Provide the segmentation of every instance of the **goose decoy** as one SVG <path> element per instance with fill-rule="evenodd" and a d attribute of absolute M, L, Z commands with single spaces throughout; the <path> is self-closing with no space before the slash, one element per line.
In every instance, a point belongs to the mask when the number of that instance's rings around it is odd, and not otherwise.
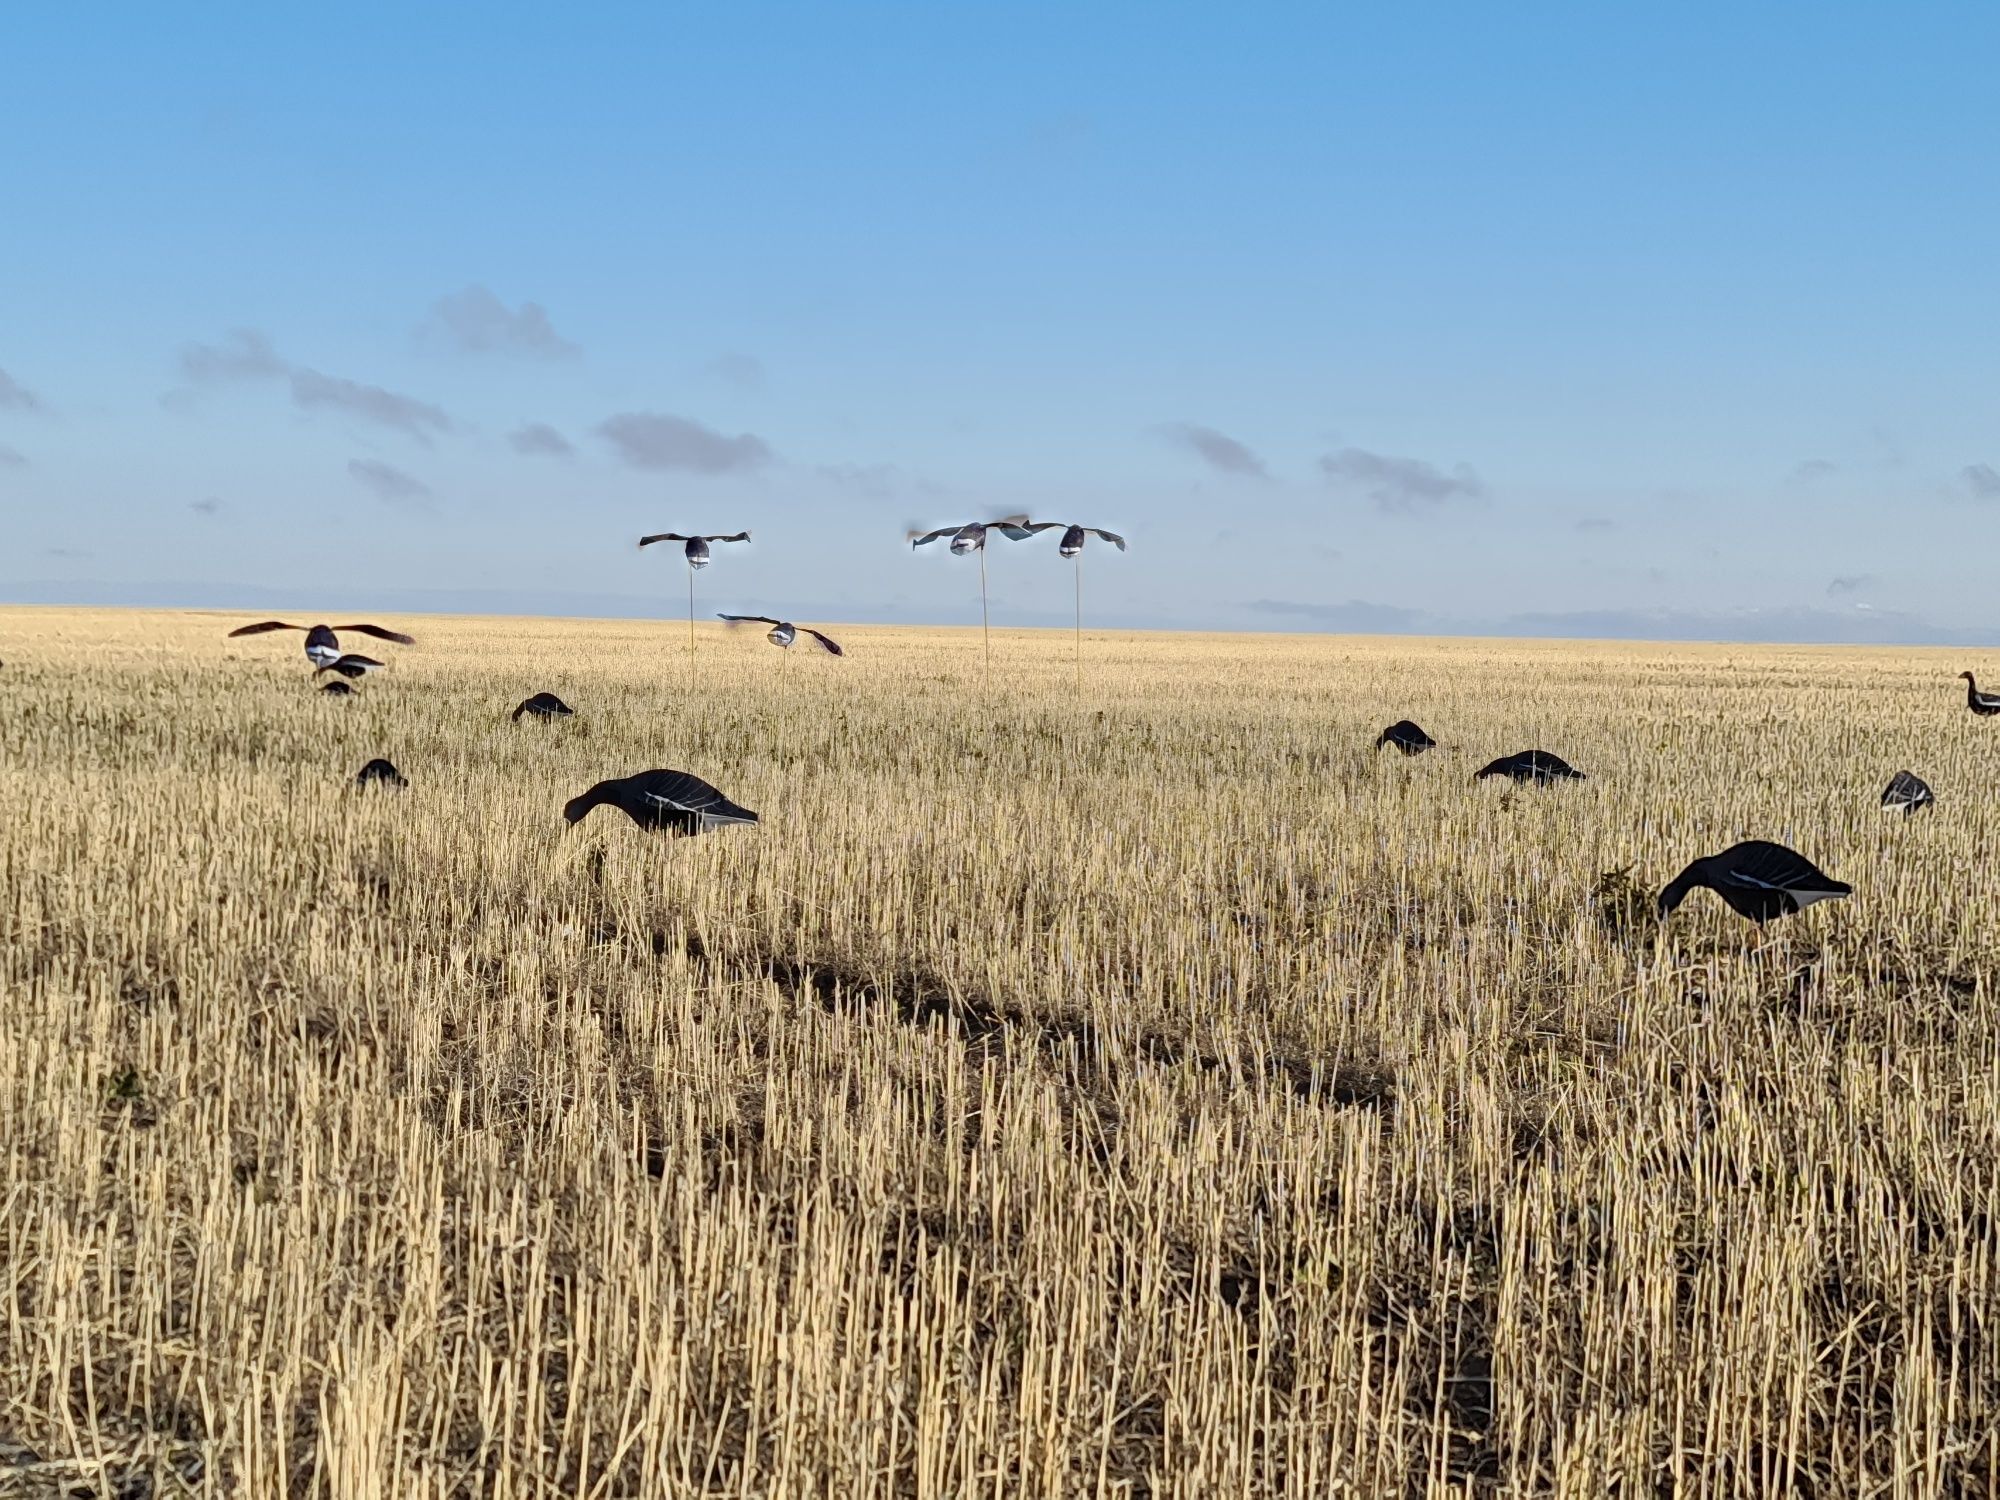
<path fill-rule="evenodd" d="M 1540 750 L 1529 750 L 1496 759 L 1475 773 L 1474 779 L 1478 780 L 1497 775 L 1508 777 L 1518 782 L 1531 781 L 1541 786 L 1565 779 L 1586 779 L 1585 775 L 1554 754 Z"/>
<path fill-rule="evenodd" d="M 912 531 L 907 534 L 913 549 L 943 538 L 950 538 L 950 552 L 962 557 L 976 551 L 984 552 L 988 530 L 996 530 L 1012 541 L 1024 540 L 1057 523 L 1034 523 L 1025 515 L 1015 515 L 984 523 L 975 522 L 941 528 L 923 533 Z"/>
<path fill-rule="evenodd" d="M 573 826 L 597 806 L 607 804 L 623 810 L 640 828 L 688 836 L 723 826 L 758 823 L 758 814 L 734 804 L 710 784 L 686 772 L 658 769 L 600 782 L 564 805 L 563 817 Z"/>
<path fill-rule="evenodd" d="M 228 632 L 228 639 L 282 630 L 302 630 L 306 632 L 305 653 L 316 667 L 328 666 L 342 656 L 336 631 L 354 632 L 402 645 L 415 645 L 413 637 L 370 624 L 347 624 L 337 627 L 319 624 L 308 627 L 272 620 L 247 625 Z"/>
<path fill-rule="evenodd" d="M 541 719 L 549 719 L 573 716 L 575 711 L 554 694 L 547 692 L 539 692 L 520 702 L 510 717 L 510 721 L 518 721 L 524 714 Z"/>
<path fill-rule="evenodd" d="M 408 781 L 388 759 L 378 757 L 367 762 L 357 774 L 356 783 L 360 786 L 380 785 L 389 788 L 405 788 Z"/>
<path fill-rule="evenodd" d="M 1884 810 L 1902 810 L 1907 816 L 1934 803 L 1932 787 L 1910 770 L 1900 770 L 1882 792 L 1881 805 Z"/>
<path fill-rule="evenodd" d="M 1674 911 L 1692 889 L 1703 886 L 1716 892 L 1738 914 L 1759 923 L 1796 912 L 1817 901 L 1851 896 L 1852 886 L 1825 875 L 1807 859 L 1781 844 L 1759 840 L 1740 842 L 1722 853 L 1694 860 L 1658 897 L 1658 912 L 1662 919 Z"/>
<path fill-rule="evenodd" d="M 1374 745 L 1378 750 L 1385 745 L 1392 745 L 1406 756 L 1414 756 L 1434 747 L 1437 742 L 1412 721 L 1405 719 L 1396 722 L 1382 731 Z"/>
<path fill-rule="evenodd" d="M 791 648 L 800 632 L 812 637 L 827 653 L 836 656 L 844 655 L 842 648 L 830 638 L 819 631 L 770 617 L 738 615 L 719 613 L 717 617 L 730 624 L 763 623 L 772 627 L 767 633 L 767 639 L 773 644 L 782 648 Z"/>
<path fill-rule="evenodd" d="M 1967 700 L 1970 711 L 1979 716 L 1992 716 L 2000 713 L 2000 695 L 1984 693 L 1977 689 L 1974 673 L 1966 671 L 1958 675 L 1967 683 Z"/>
<path fill-rule="evenodd" d="M 385 663 L 361 654 L 343 653 L 335 659 L 316 668 L 313 675 L 317 676 L 330 671 L 350 679 L 358 679 L 373 671 L 381 669 Z"/>
<path fill-rule="evenodd" d="M 324 684 L 320 689 L 321 694 L 338 697 L 351 696 L 355 695 L 355 690 L 347 681 L 335 681 Z"/>
<path fill-rule="evenodd" d="M 749 543 L 752 535 L 747 530 L 734 534 L 689 535 L 676 533 L 662 533 L 642 537 L 637 545 L 642 548 L 661 541 L 679 541 L 685 543 L 684 554 L 689 567 L 697 569 L 707 566 L 711 560 L 710 543 Z"/>

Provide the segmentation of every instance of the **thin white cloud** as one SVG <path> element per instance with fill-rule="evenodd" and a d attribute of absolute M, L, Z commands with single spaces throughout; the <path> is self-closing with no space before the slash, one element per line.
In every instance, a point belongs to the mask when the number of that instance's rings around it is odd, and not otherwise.
<path fill-rule="evenodd" d="M 1448 472 L 1422 460 L 1384 455 L 1350 447 L 1322 457 L 1318 464 L 1325 478 L 1336 487 L 1361 493 L 1387 513 L 1411 513 L 1431 509 L 1456 500 L 1482 498 L 1486 486 L 1469 467 L 1461 463 Z"/>
<path fill-rule="evenodd" d="M 608 417 L 597 429 L 624 462 L 636 468 L 717 475 L 755 470 L 772 458 L 771 448 L 759 437 L 746 433 L 729 437 L 691 419 L 663 413 L 631 412 Z"/>
<path fill-rule="evenodd" d="M 484 285 L 472 285 L 460 292 L 439 298 L 419 334 L 428 342 L 465 354 L 493 354 L 540 359 L 560 359 L 580 354 L 580 347 L 556 332 L 544 307 L 529 301 L 511 309 Z"/>

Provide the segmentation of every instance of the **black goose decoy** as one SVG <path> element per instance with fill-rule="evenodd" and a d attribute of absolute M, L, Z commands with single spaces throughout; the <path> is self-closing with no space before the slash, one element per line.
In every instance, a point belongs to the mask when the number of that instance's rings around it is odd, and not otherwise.
<path fill-rule="evenodd" d="M 1970 711 L 1979 716 L 1992 716 L 2000 713 L 2000 695 L 1984 693 L 1977 689 L 1973 672 L 1965 671 L 1958 675 L 1967 682 L 1967 700 Z"/>
<path fill-rule="evenodd" d="M 1058 545 L 1059 556 L 1066 559 L 1076 558 L 1083 550 L 1088 536 L 1095 536 L 1113 545 L 1122 552 L 1128 549 L 1126 539 L 1121 535 L 1099 528 L 1067 524 Z M 1018 528 L 1032 535 L 1064 525 L 1064 523 L 1038 523 L 1030 522 Z"/>
<path fill-rule="evenodd" d="M 598 783 L 566 804 L 562 815 L 572 826 L 597 806 L 607 804 L 619 808 L 643 829 L 688 836 L 723 826 L 758 823 L 758 814 L 734 804 L 710 784 L 686 772 L 656 769 Z"/>
<path fill-rule="evenodd" d="M 389 788 L 405 788 L 408 781 L 388 759 L 378 757 L 367 762 L 357 774 L 356 783 L 360 786 L 380 785 Z"/>
<path fill-rule="evenodd" d="M 752 535 L 746 530 L 735 534 L 690 535 L 670 532 L 645 536 L 640 539 L 638 545 L 642 548 L 657 542 L 678 541 L 685 543 L 684 554 L 690 567 L 697 569 L 707 566 L 711 560 L 710 543 L 749 543 Z"/>
<path fill-rule="evenodd" d="M 381 669 L 385 664 L 379 660 L 355 653 L 343 653 L 335 659 L 316 668 L 313 675 L 317 676 L 330 671 L 350 679 L 358 679 L 373 671 Z"/>
<path fill-rule="evenodd" d="M 782 648 L 791 648 L 800 632 L 812 637 L 827 653 L 836 656 L 844 655 L 843 649 L 829 637 L 819 631 L 770 617 L 719 613 L 717 617 L 732 625 L 748 623 L 763 623 L 772 627 L 767 633 L 767 639 L 773 644 Z"/>
<path fill-rule="evenodd" d="M 351 696 L 355 694 L 355 690 L 348 682 L 336 680 L 323 685 L 320 689 L 321 694 L 338 697 Z"/>
<path fill-rule="evenodd" d="M 1475 773 L 1474 779 L 1478 780 L 1493 776 L 1506 776 L 1518 782 L 1533 782 L 1541 786 L 1563 779 L 1586 779 L 1585 775 L 1554 754 L 1540 750 L 1529 750 L 1496 759 Z"/>
<path fill-rule="evenodd" d="M 1383 730 L 1373 746 L 1378 750 L 1385 745 L 1392 745 L 1406 756 L 1415 756 L 1436 745 L 1436 741 L 1412 721 L 1405 719 L 1396 722 Z"/>
<path fill-rule="evenodd" d="M 1909 770 L 1900 770 L 1892 779 L 1882 794 L 1881 805 L 1884 810 L 1902 810 L 1907 816 L 1933 804 L 1935 799 L 1931 787 L 1921 778 Z"/>
<path fill-rule="evenodd" d="M 524 714 L 541 719 L 549 719 L 573 716 L 575 711 L 555 694 L 547 692 L 539 692 L 520 702 L 510 717 L 510 721 L 518 721 Z"/>
<path fill-rule="evenodd" d="M 305 627 L 274 620 L 244 626 L 229 632 L 228 639 L 282 630 L 302 630 L 306 632 L 305 653 L 316 667 L 328 666 L 342 657 L 336 631 L 346 631 L 365 635 L 403 645 L 415 645 L 413 637 L 370 624 L 345 624 L 336 628 L 321 624 Z"/>
<path fill-rule="evenodd" d="M 996 530 L 1012 541 L 1024 540 L 1057 523 L 1034 523 L 1025 515 L 1015 515 L 984 523 L 975 522 L 941 528 L 923 533 L 912 531 L 907 534 L 913 549 L 943 538 L 950 538 L 950 551 L 955 555 L 961 556 L 984 551 L 988 530 Z"/>
<path fill-rule="evenodd" d="M 1663 918 L 1673 912 L 1692 889 L 1704 886 L 1716 892 L 1738 914 L 1759 923 L 1796 912 L 1817 901 L 1851 896 L 1852 886 L 1825 875 L 1807 859 L 1781 844 L 1759 840 L 1740 842 L 1722 853 L 1694 860 L 1658 897 L 1658 914 Z"/>

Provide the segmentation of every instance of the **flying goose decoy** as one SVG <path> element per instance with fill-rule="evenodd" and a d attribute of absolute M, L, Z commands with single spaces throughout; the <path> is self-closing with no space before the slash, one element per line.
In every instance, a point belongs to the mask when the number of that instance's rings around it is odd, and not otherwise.
<path fill-rule="evenodd" d="M 679 541 L 685 543 L 684 554 L 688 565 L 695 570 L 704 567 L 711 562 L 710 543 L 749 543 L 752 535 L 746 530 L 735 534 L 690 535 L 668 532 L 641 537 L 638 544 L 640 548 L 662 541 Z"/>
<path fill-rule="evenodd" d="M 1094 536 L 1113 545 L 1122 552 L 1128 549 L 1125 537 L 1104 529 L 1068 523 L 1058 544 L 1059 555 L 1066 560 L 1076 558 L 1084 549 L 1087 537 Z M 1029 522 L 1019 528 L 1032 535 L 1064 525 L 1064 523 Z"/>
<path fill-rule="evenodd" d="M 281 630 L 302 630 L 306 632 L 305 653 L 316 668 L 328 666 L 339 660 L 342 655 L 336 631 L 346 631 L 365 635 L 403 645 L 415 645 L 413 637 L 370 624 L 347 624 L 337 627 L 320 624 L 304 627 L 280 621 L 272 620 L 243 626 L 228 633 L 230 639 Z"/>
<path fill-rule="evenodd" d="M 1967 683 L 1967 700 L 1969 709 L 1973 714 L 1984 717 L 2000 714 L 2000 696 L 1979 691 L 1973 673 L 1968 670 L 1958 675 Z"/>
<path fill-rule="evenodd" d="M 354 653 L 343 653 L 335 659 L 315 668 L 314 677 L 330 671 L 350 679 L 358 679 L 373 671 L 381 669 L 385 664 L 377 659 Z"/>
<path fill-rule="evenodd" d="M 319 691 L 324 695 L 339 697 L 351 696 L 355 695 L 355 690 L 348 682 L 339 680 L 323 684 Z"/>
<path fill-rule="evenodd" d="M 1527 750 L 1496 759 L 1475 773 L 1474 779 L 1478 780 L 1497 775 L 1508 777 L 1518 782 L 1533 782 L 1541 786 L 1565 779 L 1586 779 L 1585 775 L 1554 754 L 1543 750 Z"/>
<path fill-rule="evenodd" d="M 408 786 L 407 780 L 389 760 L 378 757 L 367 762 L 357 774 L 356 785 L 363 787 L 374 785 L 398 789 Z"/>
<path fill-rule="evenodd" d="M 950 538 L 949 548 L 954 555 L 963 556 L 976 551 L 984 553 L 988 530 L 996 530 L 1012 541 L 1024 540 L 1057 523 L 1034 523 L 1025 515 L 1014 515 L 984 523 L 974 522 L 945 527 L 923 533 L 912 531 L 907 534 L 913 549 L 943 538 Z"/>
<path fill-rule="evenodd" d="M 1658 914 L 1663 918 L 1672 913 L 1692 890 L 1700 886 L 1713 890 L 1738 914 L 1759 923 L 1796 912 L 1817 901 L 1851 896 L 1852 886 L 1827 876 L 1803 856 L 1780 844 L 1754 839 L 1737 844 L 1719 854 L 1696 859 L 1658 895 Z"/>
<path fill-rule="evenodd" d="M 525 714 L 538 719 L 549 719 L 573 716 L 575 711 L 555 694 L 547 692 L 538 692 L 519 704 L 510 716 L 510 721 L 517 721 Z"/>
<path fill-rule="evenodd" d="M 1881 806 L 1886 811 L 1902 810 L 1907 816 L 1933 804 L 1935 799 L 1931 787 L 1921 778 L 1909 770 L 1901 770 L 1895 775 L 1882 793 Z"/>
<path fill-rule="evenodd" d="M 658 769 L 600 782 L 567 803 L 562 816 L 573 826 L 598 805 L 610 804 L 625 812 L 640 828 L 687 836 L 730 825 L 758 823 L 758 814 L 734 804 L 708 783 L 688 773 Z"/>
<path fill-rule="evenodd" d="M 1383 730 L 1373 746 L 1378 750 L 1385 745 L 1392 745 L 1406 756 L 1415 756 L 1436 745 L 1436 741 L 1412 721 L 1405 719 L 1396 722 Z"/>
<path fill-rule="evenodd" d="M 791 648 L 800 632 L 812 637 L 827 653 L 836 656 L 844 655 L 843 649 L 827 635 L 808 627 L 800 627 L 791 622 L 763 616 L 753 616 L 719 613 L 717 617 L 730 624 L 763 623 L 772 627 L 767 633 L 767 639 L 773 644 L 782 648 Z"/>

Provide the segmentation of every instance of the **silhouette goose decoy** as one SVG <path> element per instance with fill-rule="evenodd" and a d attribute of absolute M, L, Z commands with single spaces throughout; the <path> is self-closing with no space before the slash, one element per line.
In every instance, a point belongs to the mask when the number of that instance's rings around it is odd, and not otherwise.
<path fill-rule="evenodd" d="M 510 721 L 518 721 L 524 714 L 541 719 L 548 719 L 573 716 L 575 711 L 555 694 L 547 692 L 538 692 L 520 703 L 510 716 Z"/>
<path fill-rule="evenodd" d="M 1933 804 L 1935 799 L 1931 787 L 1921 778 L 1909 770 L 1900 770 L 1892 779 L 1881 795 L 1881 805 L 1884 810 L 1893 811 L 1899 809 L 1908 815 Z"/>
<path fill-rule="evenodd" d="M 282 630 L 302 630 L 306 632 L 305 653 L 316 667 L 326 666 L 341 658 L 337 631 L 357 633 L 403 645 L 415 645 L 412 637 L 371 624 L 359 623 L 333 627 L 323 624 L 304 627 L 281 621 L 271 620 L 243 626 L 228 633 L 229 639 Z"/>
<path fill-rule="evenodd" d="M 389 788 L 405 788 L 408 781 L 388 759 L 378 757 L 367 762 L 357 774 L 356 783 L 360 786 L 380 785 Z"/>
<path fill-rule="evenodd" d="M 1713 890 L 1738 914 L 1758 923 L 1795 913 L 1814 902 L 1851 896 L 1852 886 L 1827 876 L 1809 860 L 1783 845 L 1759 839 L 1739 843 L 1718 854 L 1696 859 L 1658 895 L 1658 914 L 1663 918 L 1672 913 L 1692 890 L 1700 886 Z"/>
<path fill-rule="evenodd" d="M 567 803 L 562 815 L 573 826 L 598 805 L 612 805 L 624 812 L 643 829 L 690 836 L 724 826 L 758 823 L 758 814 L 734 804 L 709 783 L 688 773 L 656 768 L 630 776 L 601 781 Z"/>
<path fill-rule="evenodd" d="M 1978 690 L 1974 674 L 1969 670 L 1958 675 L 1967 683 L 1967 700 L 1970 711 L 1979 716 L 1992 716 L 2000 713 L 2000 695 L 1985 693 Z"/>
<path fill-rule="evenodd" d="M 800 627 L 791 622 L 763 616 L 738 615 L 719 613 L 717 617 L 732 625 L 755 623 L 763 623 L 772 627 L 767 633 L 767 639 L 773 644 L 782 648 L 791 648 L 800 632 L 812 637 L 826 653 L 836 656 L 844 655 L 842 648 L 828 636 L 808 627 Z"/>
<path fill-rule="evenodd" d="M 381 669 L 385 664 L 378 660 L 364 655 L 352 653 L 343 653 L 335 659 L 316 668 L 313 675 L 317 676 L 330 671 L 350 679 L 358 679 L 373 671 Z"/>
<path fill-rule="evenodd" d="M 1541 786 L 1563 779 L 1586 779 L 1585 775 L 1551 752 L 1540 750 L 1527 750 L 1494 760 L 1474 774 L 1474 780 L 1495 776 L 1506 776 L 1518 782 L 1531 781 Z"/>
<path fill-rule="evenodd" d="M 1436 745 L 1436 741 L 1412 721 L 1405 719 L 1396 722 L 1383 730 L 1373 746 L 1378 750 L 1385 745 L 1392 745 L 1406 756 L 1414 756 Z"/>
<path fill-rule="evenodd" d="M 746 530 L 735 534 L 692 535 L 668 532 L 641 537 L 638 544 L 640 548 L 662 541 L 683 541 L 685 559 L 691 568 L 697 569 L 707 566 L 711 560 L 710 543 L 749 543 L 752 535 Z"/>
<path fill-rule="evenodd" d="M 319 691 L 324 695 L 339 697 L 355 695 L 355 690 L 348 682 L 339 680 L 323 684 Z"/>

